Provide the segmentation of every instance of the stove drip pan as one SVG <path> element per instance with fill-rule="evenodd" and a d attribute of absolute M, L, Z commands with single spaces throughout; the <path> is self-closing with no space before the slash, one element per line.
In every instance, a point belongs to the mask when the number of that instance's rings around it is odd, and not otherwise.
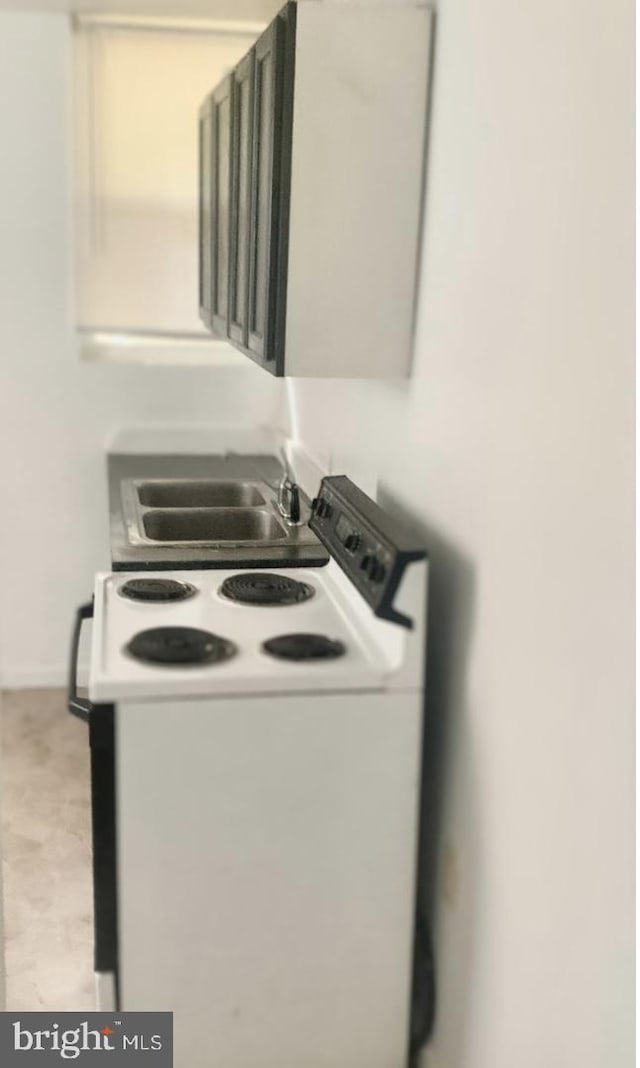
<path fill-rule="evenodd" d="M 171 627 L 166 626 L 144 630 L 135 635 L 125 648 L 132 657 L 146 663 L 171 666 L 205 665 L 225 662 L 234 656 L 237 651 L 235 644 L 210 632 L 190 627 L 175 626 Z"/>
<path fill-rule="evenodd" d="M 306 661 L 329 660 L 338 658 L 345 654 L 347 647 L 341 642 L 322 635 L 307 633 L 295 633 L 275 637 L 264 642 L 262 646 L 263 651 L 276 658 L 292 661 Z"/>
<path fill-rule="evenodd" d="M 305 602 L 315 595 L 314 587 L 306 583 L 269 571 L 240 573 L 227 578 L 222 584 L 219 591 L 222 596 L 239 604 L 265 606 L 287 606 Z"/>
<path fill-rule="evenodd" d="M 127 580 L 118 590 L 120 596 L 133 601 L 162 603 L 180 601 L 193 596 L 197 593 L 197 589 L 192 585 L 188 583 L 171 579 L 145 577 Z"/>

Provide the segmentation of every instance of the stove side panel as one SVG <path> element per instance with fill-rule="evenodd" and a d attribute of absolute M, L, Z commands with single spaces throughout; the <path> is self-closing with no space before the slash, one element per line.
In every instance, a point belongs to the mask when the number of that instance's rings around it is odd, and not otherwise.
<path fill-rule="evenodd" d="M 122 704 L 118 707 L 117 764 L 121 1009 L 175 1011 L 175 1068 L 206 1064 L 210 1068 L 272 1068 L 276 1064 L 323 1068 L 401 1068 L 406 1062 L 412 949 L 422 695 L 351 694 Z"/>

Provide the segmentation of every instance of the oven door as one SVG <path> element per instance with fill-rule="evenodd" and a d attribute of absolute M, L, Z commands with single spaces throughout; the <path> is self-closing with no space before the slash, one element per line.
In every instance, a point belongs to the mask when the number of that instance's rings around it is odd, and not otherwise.
<path fill-rule="evenodd" d="M 68 699 L 69 712 L 88 724 L 89 734 L 91 777 L 92 845 L 94 913 L 94 969 L 96 980 L 97 1006 L 98 1010 L 114 1010 L 118 1008 L 118 974 L 116 860 L 115 777 L 115 711 L 113 705 L 94 705 L 87 699 L 78 696 L 77 677 L 77 659 L 83 621 L 93 618 L 93 602 L 78 607 L 73 633 L 70 661 Z"/>

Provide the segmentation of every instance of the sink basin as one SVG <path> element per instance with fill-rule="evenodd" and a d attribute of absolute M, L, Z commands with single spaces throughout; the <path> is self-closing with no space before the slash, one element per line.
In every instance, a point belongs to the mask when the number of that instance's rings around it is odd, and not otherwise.
<path fill-rule="evenodd" d="M 182 480 L 180 481 L 153 481 L 141 483 L 137 486 L 137 494 L 140 505 L 151 508 L 203 508 L 210 507 L 223 508 L 228 507 L 241 508 L 265 506 L 265 497 L 252 482 L 224 480 Z"/>
<path fill-rule="evenodd" d="M 154 510 L 146 512 L 142 519 L 143 528 L 147 539 L 160 542 L 209 544 L 214 543 L 237 543 L 275 541 L 287 538 L 287 532 L 270 511 L 257 508 L 220 508 L 181 510 Z"/>
<path fill-rule="evenodd" d="M 309 529 L 310 501 L 300 489 L 300 522 L 293 522 L 287 512 L 293 495 L 283 488 L 284 465 L 275 457 L 266 455 L 158 456 L 109 457 L 109 495 L 112 554 L 115 569 L 153 568 L 232 567 L 292 566 L 327 563 L 328 555 L 316 535 Z"/>

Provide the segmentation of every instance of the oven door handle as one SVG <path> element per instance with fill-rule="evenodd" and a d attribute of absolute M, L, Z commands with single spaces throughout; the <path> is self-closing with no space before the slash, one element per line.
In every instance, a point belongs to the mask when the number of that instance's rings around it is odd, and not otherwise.
<path fill-rule="evenodd" d="M 89 722 L 92 705 L 91 700 L 78 697 L 77 674 L 77 663 L 81 632 L 83 621 L 94 618 L 94 605 L 93 600 L 77 608 L 73 632 L 69 669 L 68 702 L 68 711 L 85 722 Z"/>

